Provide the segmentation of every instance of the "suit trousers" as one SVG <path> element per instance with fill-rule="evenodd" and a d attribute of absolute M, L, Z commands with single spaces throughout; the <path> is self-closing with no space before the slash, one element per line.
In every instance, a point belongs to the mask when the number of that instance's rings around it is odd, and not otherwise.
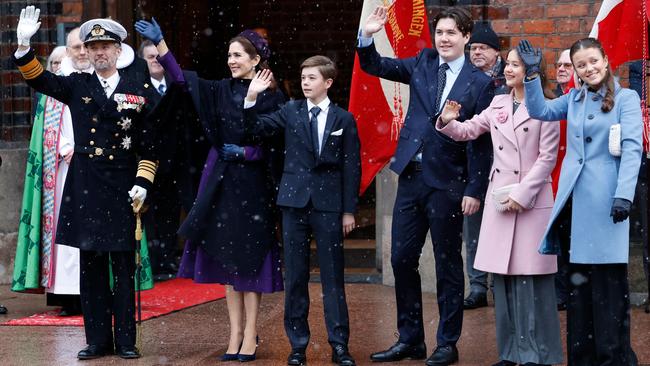
<path fill-rule="evenodd" d="M 304 208 L 282 208 L 285 273 L 285 307 L 284 320 L 285 330 L 293 349 L 306 349 L 310 336 L 308 316 L 310 302 L 308 288 L 309 276 L 310 238 L 311 234 L 316 239 L 318 262 L 320 270 L 325 321 L 328 334 L 328 341 L 333 347 L 337 344 L 347 346 L 349 338 L 349 320 L 344 285 L 344 266 L 342 216 L 341 212 L 325 212 L 314 209 L 310 204 Z"/>
<path fill-rule="evenodd" d="M 466 262 L 465 269 L 466 269 L 470 285 L 470 292 L 475 293 L 486 294 L 488 287 L 488 273 L 474 268 L 474 263 L 477 249 L 485 201 L 482 199 L 480 209 L 476 213 L 470 216 L 465 216 L 463 226 L 463 238 L 465 242 L 466 254 Z"/>
<path fill-rule="evenodd" d="M 461 211 L 462 192 L 456 192 L 431 188 L 425 185 L 420 171 L 407 167 L 407 170 L 400 175 L 393 214 L 392 232 L 391 262 L 395 280 L 395 290 L 398 316 L 397 323 L 400 342 L 414 345 L 424 341 L 424 328 L 422 312 L 422 301 L 421 280 L 419 272 L 419 262 L 428 229 L 431 235 L 435 260 L 437 299 L 440 316 L 437 333 L 437 346 L 455 345 L 460 336 L 462 327 L 464 282 L 463 261 L 461 254 L 463 218 Z"/>
<path fill-rule="evenodd" d="M 124 251 L 102 252 L 80 250 L 80 288 L 86 340 L 89 345 L 97 345 L 112 348 L 114 344 L 118 346 L 130 346 L 135 345 L 136 339 L 135 316 L 135 251 Z M 111 290 L 109 275 L 109 259 L 111 263 L 113 278 L 113 290 Z M 112 326 L 114 316 L 114 338 Z"/>

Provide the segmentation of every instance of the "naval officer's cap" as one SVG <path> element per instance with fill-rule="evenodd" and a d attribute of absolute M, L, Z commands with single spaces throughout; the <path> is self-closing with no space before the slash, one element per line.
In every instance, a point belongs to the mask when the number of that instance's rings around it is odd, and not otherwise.
<path fill-rule="evenodd" d="M 121 43 L 127 36 L 127 31 L 122 25 L 117 22 L 110 19 L 98 18 L 87 21 L 80 26 L 80 36 L 85 44 L 98 41 L 114 42 Z"/>

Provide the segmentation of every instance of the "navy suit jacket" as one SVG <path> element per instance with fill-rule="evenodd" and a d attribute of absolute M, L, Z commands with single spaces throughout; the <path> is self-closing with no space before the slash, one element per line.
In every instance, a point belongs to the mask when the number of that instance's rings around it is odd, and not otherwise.
<path fill-rule="evenodd" d="M 306 100 L 289 101 L 277 111 L 271 114 L 257 115 L 255 107 L 245 109 L 245 125 L 249 133 L 269 137 L 283 132 L 285 141 L 285 153 L 284 168 L 278 194 L 277 205 L 286 207 L 305 208 L 311 197 L 313 208 L 322 211 L 331 212 L 356 213 L 361 172 L 360 163 L 360 145 L 355 121 L 351 113 L 333 104 L 329 107 L 320 155 L 316 157 L 311 141 L 311 129 Z"/>
<path fill-rule="evenodd" d="M 367 47 L 357 48 L 361 68 L 370 75 L 410 85 L 410 100 L 403 127 L 400 132 L 398 145 L 390 167 L 395 173 L 401 174 L 422 145 L 423 178 L 426 185 L 433 188 L 448 190 L 454 195 L 482 198 L 487 188 L 492 150 L 490 136 L 486 134 L 471 142 L 456 142 L 436 130 L 434 126 L 438 113 L 434 111 L 436 99 L 439 58 L 436 49 L 424 49 L 415 57 L 404 59 L 382 57 L 377 53 L 374 43 Z M 462 106 L 458 120 L 463 121 L 479 113 L 489 105 L 494 95 L 494 87 L 490 77 L 474 66 L 467 59 L 447 98 L 459 102 Z"/>

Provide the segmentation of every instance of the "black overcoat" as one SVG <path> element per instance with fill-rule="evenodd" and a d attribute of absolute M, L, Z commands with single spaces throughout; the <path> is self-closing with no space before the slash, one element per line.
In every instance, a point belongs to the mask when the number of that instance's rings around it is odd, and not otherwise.
<path fill-rule="evenodd" d="M 136 184 L 150 190 L 151 182 L 141 177 L 135 178 L 139 159 L 155 161 L 154 134 L 153 125 L 147 117 L 155 93 L 145 72 L 138 78 L 139 71 L 132 68 L 119 69 L 120 80 L 113 94 L 107 98 L 96 74 L 74 73 L 68 76 L 58 76 L 46 71 L 34 78 L 25 80 L 31 87 L 66 104 L 71 112 L 75 144 L 75 151 L 68 172 L 62 198 L 56 236 L 57 243 L 92 251 L 129 251 L 135 249 L 135 220 L 128 191 Z M 32 51 L 14 62 L 21 67 L 35 58 Z M 117 99 L 124 96 L 135 102 L 118 109 Z"/>
<path fill-rule="evenodd" d="M 224 269 L 232 273 L 253 273 L 260 268 L 262 262 L 272 245 L 276 245 L 274 205 L 274 187 L 268 159 L 270 142 L 244 134 L 243 106 L 250 80 L 234 79 L 226 79 L 215 81 L 200 79 L 194 72 L 184 72 L 187 86 L 209 142 L 215 149 L 227 143 L 243 146 L 260 146 L 264 149 L 265 159 L 257 161 L 235 162 L 217 161 L 209 175 L 205 188 L 198 196 L 185 222 L 181 225 L 180 234 L 200 244 L 206 252 L 219 260 Z M 285 97 L 279 92 L 266 91 L 258 98 L 259 102 L 256 108 L 262 113 L 268 113 L 278 109 Z"/>

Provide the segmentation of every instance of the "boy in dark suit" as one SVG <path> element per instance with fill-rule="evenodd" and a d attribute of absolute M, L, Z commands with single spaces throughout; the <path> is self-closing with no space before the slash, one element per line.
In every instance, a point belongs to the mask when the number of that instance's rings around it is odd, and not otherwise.
<path fill-rule="evenodd" d="M 272 74 L 267 70 L 259 72 L 251 82 L 244 106 L 247 129 L 254 135 L 272 136 L 283 132 L 285 141 L 285 163 L 276 203 L 282 208 L 285 268 L 285 328 L 292 347 L 288 360 L 288 365 L 302 365 L 306 363 L 305 351 L 308 344 L 310 334 L 307 319 L 309 307 L 308 281 L 309 277 L 309 253 L 310 233 L 315 237 L 322 282 L 324 309 L 329 342 L 333 350 L 332 361 L 341 365 L 356 365 L 348 350 L 349 328 L 348 313 L 344 289 L 343 237 L 354 228 L 360 180 L 360 145 L 354 118 L 350 113 L 332 104 L 326 94 L 336 76 L 336 65 L 326 56 L 312 56 L 301 64 L 301 87 L 307 99 L 288 102 L 278 111 L 272 114 L 258 116 L 253 108 L 258 94 L 270 86 Z"/>

